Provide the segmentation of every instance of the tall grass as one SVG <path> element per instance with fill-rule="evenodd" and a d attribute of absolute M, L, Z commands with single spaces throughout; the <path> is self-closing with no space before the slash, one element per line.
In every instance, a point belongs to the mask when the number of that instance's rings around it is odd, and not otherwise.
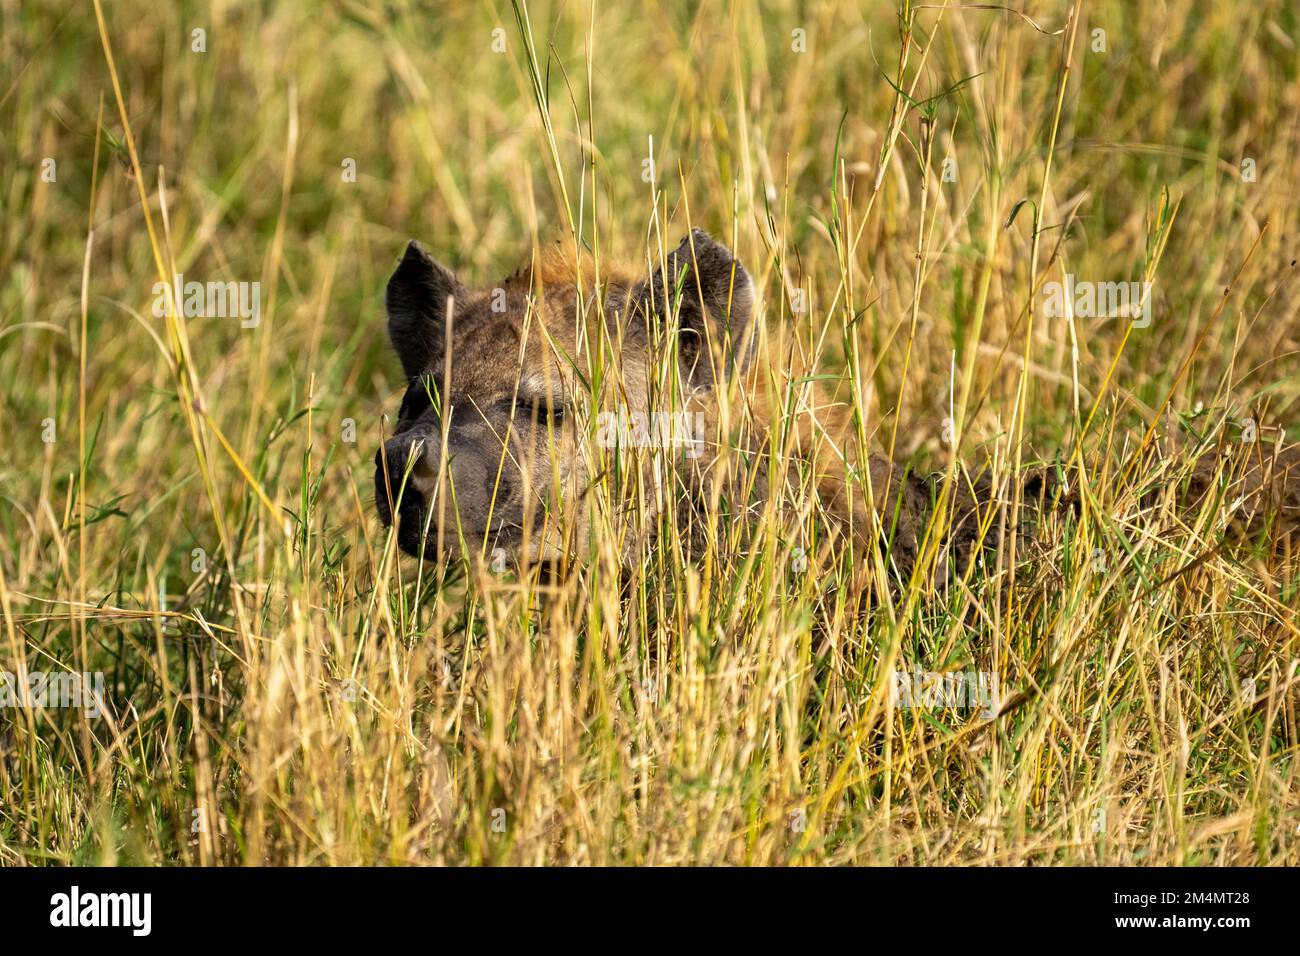
<path fill-rule="evenodd" d="M 1179 485 L 1202 452 L 1226 449 L 1225 482 L 1246 454 L 1267 454 L 1297 420 L 1300 24 L 1294 4 L 1035 2 L 1016 12 L 987 5 L 779 3 L 280 4 L 0 3 L 0 671 L 104 672 L 106 710 L 0 709 L 0 861 L 7 864 L 694 863 L 1294 864 L 1298 861 L 1296 563 L 1278 526 L 1229 547 L 1231 500 L 1215 496 L 1191 513 L 1177 507 Z M 403 558 L 372 512 L 372 461 L 405 385 L 385 340 L 381 289 L 407 238 L 415 235 L 470 283 L 494 282 L 554 236 L 575 238 L 603 262 L 656 263 L 690 223 L 728 241 L 755 277 L 768 355 L 794 355 L 765 378 L 786 412 L 767 451 L 779 469 L 791 452 L 779 435 L 829 394 L 849 406 L 858 436 L 937 480 L 944 503 L 966 473 L 988 468 L 1000 493 L 986 532 L 999 546 L 960 580 L 936 569 L 946 507 L 937 507 L 932 547 L 909 582 L 889 588 L 883 557 L 831 545 L 809 481 L 792 482 L 749 522 L 718 522 L 704 554 L 685 556 L 671 509 L 657 537 L 614 482 L 587 504 L 600 520 L 561 580 Z M 1065 278 L 1153 282 L 1153 323 L 1044 315 L 1042 288 Z M 178 273 L 197 280 L 261 282 L 261 322 L 152 314 L 154 283 Z M 998 711 L 899 708 L 888 692 L 896 671 L 995 673 L 1003 692 Z M 1017 529 L 1023 474 L 1047 462 L 1080 503 Z"/>

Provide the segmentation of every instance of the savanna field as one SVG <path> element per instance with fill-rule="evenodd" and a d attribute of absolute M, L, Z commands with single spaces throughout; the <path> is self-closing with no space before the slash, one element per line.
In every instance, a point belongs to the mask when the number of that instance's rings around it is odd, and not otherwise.
<path fill-rule="evenodd" d="M 0 1 L 0 674 L 0 865 L 498 864 L 1293 865 L 1300 863 L 1300 561 L 1282 503 L 1243 531 L 1236 479 L 1300 438 L 1300 9 L 1291 0 L 978 4 L 662 2 L 512 3 Z M 675 490 L 610 478 L 584 500 L 589 526 L 557 573 L 469 556 L 418 563 L 375 516 L 374 459 L 408 386 L 385 334 L 384 287 L 411 237 L 474 285 L 489 286 L 556 240 L 643 271 L 695 225 L 728 244 L 753 276 L 768 387 L 786 422 L 842 402 L 864 443 L 950 488 L 978 472 L 990 477 L 983 560 L 954 572 L 930 546 L 910 576 L 832 534 L 812 481 L 774 481 L 773 500 L 737 521 L 714 499 L 707 549 L 688 554 L 674 509 L 647 520 L 628 500 Z M 992 702 L 900 702 L 897 674 L 975 675 L 998 690 Z M 96 706 L 39 706 L 12 693 L 33 671 L 103 680 Z M 182 282 L 237 284 L 248 296 L 169 309 L 159 288 Z M 1126 310 L 1050 293 L 1114 283 L 1142 291 Z M 1179 490 L 1208 466 L 1210 494 L 1183 509 Z M 1047 503 L 1022 522 L 1029 474 Z M 936 542 L 950 517 L 941 494 L 929 523 Z M 775 437 L 763 452 L 783 470 L 791 449 Z M 744 400 L 723 404 L 743 430 Z"/>

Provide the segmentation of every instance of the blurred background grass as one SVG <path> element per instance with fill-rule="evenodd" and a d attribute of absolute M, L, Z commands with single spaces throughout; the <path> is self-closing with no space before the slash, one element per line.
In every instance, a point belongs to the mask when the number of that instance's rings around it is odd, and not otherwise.
<path fill-rule="evenodd" d="M 809 342 L 828 329 L 827 367 L 837 368 L 852 344 L 864 358 L 863 411 L 906 459 L 942 466 L 953 370 L 973 361 L 976 397 L 964 448 L 1003 442 L 1021 379 L 1035 212 L 1015 204 L 1040 197 L 1071 3 L 1027 1 L 1020 10 L 825 3 L 308 3 L 105 3 L 105 22 L 155 224 L 165 215 L 170 253 L 187 279 L 261 282 L 261 321 L 189 319 L 188 343 L 200 406 L 256 480 L 249 481 L 205 424 L 197 456 L 165 328 L 150 312 L 157 274 L 93 7 L 82 2 L 0 3 L 0 562 L 5 664 L 107 670 L 116 719 L 109 731 L 71 716 L 0 717 L 7 774 L 0 776 L 0 860 L 330 862 L 769 861 L 1294 861 L 1294 740 L 1258 727 L 1188 758 L 1148 695 L 1145 714 L 1115 717 L 1136 736 L 1101 754 L 1073 753 L 1045 775 L 1032 763 L 1058 747 L 1042 714 L 989 756 L 962 758 L 954 779 L 893 782 L 837 716 L 800 737 L 797 701 L 826 692 L 852 711 L 861 671 L 831 694 L 798 669 L 785 703 L 755 704 L 739 686 L 660 718 L 697 744 L 639 754 L 628 720 L 645 655 L 597 666 L 581 635 L 605 633 L 581 587 L 566 639 L 531 657 L 538 619 L 513 604 L 488 623 L 487 696 L 475 703 L 418 638 L 466 624 L 454 593 L 422 617 L 370 511 L 372 455 L 404 384 L 385 340 L 381 290 L 408 237 L 416 237 L 469 282 L 491 282 L 576 221 L 586 245 L 638 262 L 657 236 L 652 187 L 641 176 L 652 136 L 664 239 L 672 245 L 691 221 L 731 241 L 759 284 L 767 324 L 789 323 Z M 1174 0 L 1157 4 L 1082 2 L 1041 222 L 1039 269 L 1103 282 L 1155 277 L 1154 323 L 1125 339 L 1125 322 L 1079 321 L 1077 372 L 1066 322 L 1035 323 L 1024 436 L 1048 455 L 1077 438 L 1073 387 L 1105 397 L 1118 433 L 1147 426 L 1173 387 L 1172 410 L 1294 427 L 1299 389 L 1296 267 L 1300 10 L 1286 0 L 1237 5 Z M 795 647 L 813 625 L 847 636 L 855 625 L 806 594 L 771 620 L 700 631 Z M 1233 622 L 1227 658 L 1262 645 L 1293 661 L 1294 586 Z M 1086 827 L 1091 812 L 1119 791 L 1147 829 L 1111 823 L 1109 857 Z M 1079 670 L 1071 714 L 1116 704 L 1114 686 L 1085 679 Z M 374 712 L 339 710 L 337 682 L 363 672 L 386 676 L 361 681 Z M 526 55 L 532 38 L 558 150 L 552 158 Z M 607 633 L 674 641 L 672 623 L 620 620 Z M 791 837 L 785 814 L 809 799 L 822 834 Z M 520 701 L 545 700 L 556 725 L 529 735 Z M 928 107 L 908 111 L 887 154 L 899 82 Z M 1157 631 L 1140 629 L 1152 655 L 1130 674 L 1164 675 Z M 1171 620 L 1227 627 L 1194 605 L 1173 608 Z M 1232 615 L 1232 582 L 1215 577 L 1214 611 Z M 970 327 L 985 269 L 989 290 L 982 328 Z M 1054 617 L 1026 623 L 1025 642 L 1046 640 Z M 757 724 L 716 752 L 740 712 Z M 495 807 L 509 806 L 508 841 L 491 828 Z M 793 288 L 806 290 L 812 308 L 791 317 Z M 785 688 L 775 652 L 763 679 Z M 1078 625 L 1116 634 L 1114 618 Z M 1214 725 L 1215 703 L 1192 726 Z M 621 693 L 628 713 L 604 713 Z"/>

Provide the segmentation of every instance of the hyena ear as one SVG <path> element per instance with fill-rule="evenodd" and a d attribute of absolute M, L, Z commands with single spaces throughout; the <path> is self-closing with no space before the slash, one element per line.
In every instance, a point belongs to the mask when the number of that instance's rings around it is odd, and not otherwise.
<path fill-rule="evenodd" d="M 417 241 L 411 240 L 401 261 L 389 280 L 386 293 L 389 338 L 408 378 L 414 378 L 426 372 L 443 349 L 449 300 L 464 296 L 461 287 L 451 272 L 433 260 Z"/>
<path fill-rule="evenodd" d="M 754 285 L 745 269 L 728 248 L 696 227 L 668 257 L 665 263 L 633 291 L 634 306 L 648 318 L 652 312 L 662 318 L 677 315 L 678 353 L 686 382 L 703 389 L 744 372 L 753 356 Z"/>

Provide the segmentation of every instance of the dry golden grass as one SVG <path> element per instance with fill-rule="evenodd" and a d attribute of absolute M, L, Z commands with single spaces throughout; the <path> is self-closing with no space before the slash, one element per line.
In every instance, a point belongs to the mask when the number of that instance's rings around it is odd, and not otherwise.
<path fill-rule="evenodd" d="M 1230 498 L 1181 514 L 1176 487 L 1204 448 L 1268 454 L 1298 422 L 1300 22 L 1293 2 L 1041 2 L 1022 7 L 804 3 L 393 3 L 164 4 L 0 1 L 0 670 L 104 672 L 106 710 L 0 709 L 0 864 L 701 863 L 1297 864 L 1297 566 L 1275 527 L 1225 548 Z M 410 235 L 476 283 L 503 276 L 547 236 L 575 237 L 598 255 L 643 261 L 694 223 L 728 240 L 755 277 L 766 334 L 797 344 L 853 404 L 864 433 L 918 469 L 952 473 L 990 460 L 1009 503 L 1025 467 L 1053 460 L 1084 504 L 999 549 L 961 584 L 927 572 L 890 593 L 874 556 L 829 549 L 803 488 L 751 525 L 727 525 L 700 561 L 656 546 L 625 574 L 614 542 L 642 530 L 614 499 L 593 503 L 603 523 L 560 585 L 402 558 L 372 514 L 371 461 L 404 386 L 383 334 L 382 285 Z M 895 670 L 996 673 L 1005 695 L 1001 714 L 896 708 L 887 693 Z M 1087 281 L 1152 281 L 1152 323 L 1044 316 L 1042 286 L 1069 273 Z M 177 272 L 202 280 L 261 282 L 257 328 L 226 318 L 153 317 L 153 282 Z M 771 384 L 786 395 L 809 387 L 774 367 Z M 656 176 L 641 178 L 652 136 Z"/>

